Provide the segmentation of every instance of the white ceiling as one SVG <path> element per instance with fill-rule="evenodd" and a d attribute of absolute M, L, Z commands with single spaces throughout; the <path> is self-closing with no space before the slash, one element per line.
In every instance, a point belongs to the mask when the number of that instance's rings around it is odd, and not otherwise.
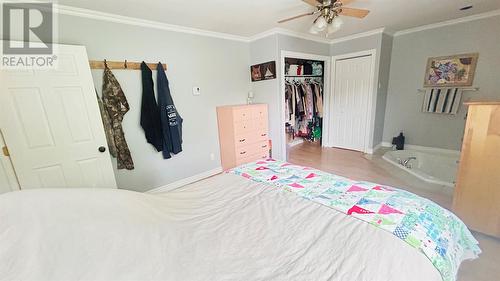
<path fill-rule="evenodd" d="M 283 24 L 276 24 L 278 20 L 314 10 L 313 8 L 299 0 L 134 0 L 58 0 L 59 5 L 64 5 L 148 20 L 247 37 L 253 36 L 273 28 L 280 27 L 291 31 L 307 33 L 313 18 L 308 17 Z M 363 20 L 344 17 L 344 27 L 332 37 L 338 38 L 383 27 L 394 32 L 410 28 L 468 16 L 500 9 L 500 0 L 354 0 L 349 7 L 369 9 L 371 13 Z M 459 8 L 467 5 L 474 5 L 473 9 L 459 12 Z"/>

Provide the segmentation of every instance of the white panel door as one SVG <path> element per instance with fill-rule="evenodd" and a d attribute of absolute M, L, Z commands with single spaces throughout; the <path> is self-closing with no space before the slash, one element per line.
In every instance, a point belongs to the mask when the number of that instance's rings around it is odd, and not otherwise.
<path fill-rule="evenodd" d="M 47 187 L 96 187 L 117 188 L 109 152 L 99 152 L 99 147 L 107 147 L 105 135 L 85 48 L 81 46 L 58 45 L 58 70 L 32 70 L 14 71 L 0 70 L 0 126 L 11 155 L 12 162 L 18 178 L 21 189 Z"/>
<path fill-rule="evenodd" d="M 361 151 L 365 151 L 365 145 L 368 117 L 371 81 L 372 57 L 369 56 L 359 57 L 335 61 L 335 69 L 331 102 L 330 123 L 330 144 L 335 147 Z"/>
<path fill-rule="evenodd" d="M 0 131 L 0 151 L 0 166 L 0 194 L 12 191 L 19 190 L 19 187 L 10 158 L 4 154 L 3 150 L 2 150 L 5 145 L 3 138 Z"/>

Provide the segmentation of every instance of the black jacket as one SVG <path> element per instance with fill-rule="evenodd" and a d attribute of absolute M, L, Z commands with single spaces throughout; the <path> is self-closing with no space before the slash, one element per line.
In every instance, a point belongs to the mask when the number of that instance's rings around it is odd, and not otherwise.
<path fill-rule="evenodd" d="M 141 111 L 140 123 L 142 128 L 144 129 L 147 142 L 151 144 L 155 147 L 157 151 L 163 151 L 163 135 L 161 123 L 160 110 L 157 104 L 154 93 L 154 87 L 152 77 L 152 72 L 145 62 L 141 63 L 142 80 L 142 84 L 143 90 L 142 94 Z"/>
<path fill-rule="evenodd" d="M 163 136 L 163 155 L 164 159 L 172 158 L 171 157 L 170 153 L 176 154 L 182 151 L 182 126 L 183 120 L 177 111 L 172 98 L 169 87 L 169 82 L 162 65 L 160 62 L 157 67 L 157 84 L 158 102 L 160 109 L 161 120 Z"/>

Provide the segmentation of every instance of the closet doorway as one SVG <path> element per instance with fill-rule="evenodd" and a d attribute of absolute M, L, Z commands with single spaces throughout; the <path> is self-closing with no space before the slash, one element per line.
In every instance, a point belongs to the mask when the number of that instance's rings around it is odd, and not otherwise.
<path fill-rule="evenodd" d="M 329 91 L 330 57 L 309 54 L 290 52 L 282 52 L 282 74 L 281 78 L 282 90 L 281 100 L 282 108 L 282 152 L 283 158 L 287 159 L 291 158 L 290 154 L 299 146 L 306 146 L 320 149 L 314 149 L 312 153 L 316 153 L 320 152 L 323 145 L 324 137 L 327 133 L 329 126 L 325 124 L 325 120 L 329 120 L 328 116 L 328 112 L 324 111 L 328 108 Z"/>
<path fill-rule="evenodd" d="M 332 85 L 332 94 L 330 108 L 329 137 L 326 146 L 353 150 L 368 153 L 370 150 L 370 140 L 373 136 L 375 95 L 376 89 L 374 85 L 375 73 L 375 50 L 368 51 L 340 56 L 333 58 Z"/>

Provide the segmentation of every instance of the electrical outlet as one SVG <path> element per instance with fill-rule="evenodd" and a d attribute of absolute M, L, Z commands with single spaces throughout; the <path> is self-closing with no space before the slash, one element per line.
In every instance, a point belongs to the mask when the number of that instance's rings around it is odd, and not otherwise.
<path fill-rule="evenodd" d="M 215 159 L 215 154 L 214 153 L 210 153 L 210 160 L 214 161 Z"/>
<path fill-rule="evenodd" d="M 193 94 L 194 96 L 198 96 L 201 95 L 201 91 L 200 87 L 193 87 Z"/>

